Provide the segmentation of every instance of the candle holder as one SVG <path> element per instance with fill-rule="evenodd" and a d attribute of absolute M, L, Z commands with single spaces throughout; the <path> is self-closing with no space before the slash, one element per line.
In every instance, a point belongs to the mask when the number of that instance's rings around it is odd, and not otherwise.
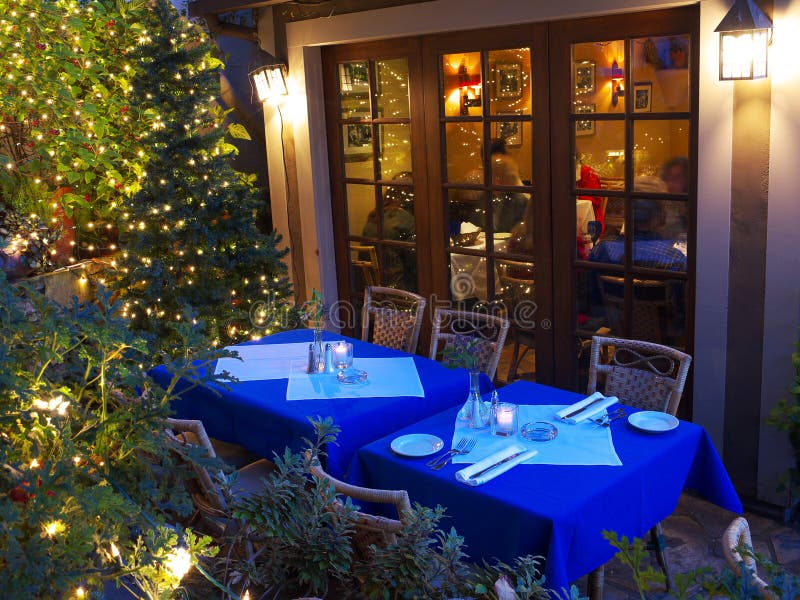
<path fill-rule="evenodd" d="M 504 402 L 498 403 L 492 416 L 493 422 L 492 433 L 497 436 L 506 437 L 514 436 L 517 432 L 518 424 L 518 414 L 519 410 L 516 404 Z"/>

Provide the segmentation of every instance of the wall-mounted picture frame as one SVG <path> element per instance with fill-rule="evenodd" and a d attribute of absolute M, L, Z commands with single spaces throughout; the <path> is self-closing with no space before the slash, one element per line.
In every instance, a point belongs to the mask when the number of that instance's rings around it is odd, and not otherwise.
<path fill-rule="evenodd" d="M 595 120 L 577 120 L 575 123 L 575 136 L 582 136 L 593 135 L 595 132 Z M 575 114 L 590 114 L 596 112 L 596 106 L 593 102 L 589 104 L 580 104 L 575 106 Z"/>
<path fill-rule="evenodd" d="M 494 65 L 495 75 L 495 79 L 494 84 L 496 97 L 505 99 L 512 98 L 521 98 L 523 91 L 523 86 L 522 67 L 521 63 L 513 62 L 499 62 Z"/>
<path fill-rule="evenodd" d="M 639 82 L 634 82 L 633 91 L 633 102 L 634 100 L 633 112 L 637 113 L 648 112 L 652 112 L 652 82 L 648 81 L 641 81 Z"/>
<path fill-rule="evenodd" d="M 493 124 L 493 138 L 501 138 L 505 140 L 507 147 L 518 147 L 522 146 L 523 140 L 523 121 L 500 121 Z M 519 115 L 520 111 L 512 112 L 498 112 L 497 116 Z"/>
<path fill-rule="evenodd" d="M 369 91 L 369 83 L 368 62 L 353 62 L 349 63 L 339 63 L 339 81 L 342 94 L 363 93 Z"/>
<path fill-rule="evenodd" d="M 378 153 L 382 152 L 383 144 L 381 125 L 375 125 L 370 121 L 363 122 L 349 123 L 343 125 L 343 152 L 345 162 L 360 162 L 371 159 L 373 151 L 372 137 L 373 135 L 373 126 L 378 138 Z M 366 113 L 352 113 L 349 118 L 359 118 L 370 119 L 370 114 Z M 377 119 L 382 117 L 382 111 L 378 110 Z"/>
<path fill-rule="evenodd" d="M 593 93 L 596 88 L 596 66 L 594 61 L 587 60 L 573 62 L 573 74 L 575 93 L 580 94 Z"/>

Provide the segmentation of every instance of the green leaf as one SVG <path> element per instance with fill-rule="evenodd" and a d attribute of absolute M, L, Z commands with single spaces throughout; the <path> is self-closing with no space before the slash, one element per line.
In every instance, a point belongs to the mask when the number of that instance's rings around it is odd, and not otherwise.
<path fill-rule="evenodd" d="M 234 138 L 238 139 L 251 140 L 252 138 L 244 125 L 237 123 L 232 123 L 228 125 L 228 133 Z"/>

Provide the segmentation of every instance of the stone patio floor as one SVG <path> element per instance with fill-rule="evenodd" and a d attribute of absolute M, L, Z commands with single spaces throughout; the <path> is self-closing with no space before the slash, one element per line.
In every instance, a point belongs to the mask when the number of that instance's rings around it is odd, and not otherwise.
<path fill-rule="evenodd" d="M 689 494 L 683 494 L 674 513 L 662 523 L 667 546 L 667 554 L 672 573 L 683 573 L 702 566 L 708 566 L 720 572 L 726 564 L 721 551 L 721 538 L 726 528 L 737 515 Z M 785 526 L 780 522 L 751 513 L 747 511 L 744 515 L 749 523 L 755 551 L 771 561 L 779 564 L 792 573 L 800 573 L 800 532 Z M 640 600 L 629 568 L 615 558 L 605 569 L 604 600 Z M 654 600 L 668 598 L 667 593 L 649 592 L 646 597 Z M 585 593 L 585 581 L 580 581 L 579 588 Z"/>

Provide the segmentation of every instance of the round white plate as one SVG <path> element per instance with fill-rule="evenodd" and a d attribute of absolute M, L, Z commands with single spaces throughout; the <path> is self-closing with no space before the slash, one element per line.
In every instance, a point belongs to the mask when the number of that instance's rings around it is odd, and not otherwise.
<path fill-rule="evenodd" d="M 426 456 L 434 453 L 442 449 L 444 445 L 443 441 L 439 437 L 428 434 L 408 434 L 396 438 L 391 442 L 390 446 L 393 451 L 401 456 L 416 457 Z"/>
<path fill-rule="evenodd" d="M 669 431 L 678 427 L 679 423 L 677 418 L 669 414 L 657 411 L 642 411 L 631 414 L 628 418 L 629 423 L 636 428 L 646 432 L 659 433 Z"/>
<path fill-rule="evenodd" d="M 494 239 L 499 240 L 505 240 L 510 238 L 512 233 L 508 232 L 498 232 L 493 235 Z"/>

